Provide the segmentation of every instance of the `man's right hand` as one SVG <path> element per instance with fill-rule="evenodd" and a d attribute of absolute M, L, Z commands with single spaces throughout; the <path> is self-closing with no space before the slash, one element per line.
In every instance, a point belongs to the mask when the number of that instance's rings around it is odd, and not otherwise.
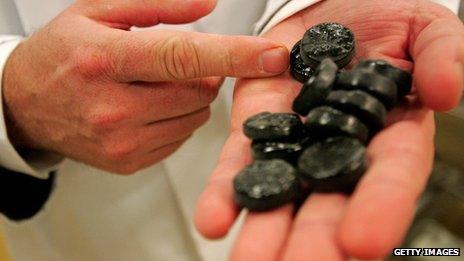
<path fill-rule="evenodd" d="M 131 32 L 131 26 L 150 26 L 160 23 L 184 23 L 194 21 L 209 13 L 215 7 L 215 0 L 149 0 L 119 1 L 113 0 L 83 1 L 71 6 L 41 30 L 17 47 L 8 61 L 4 72 L 3 95 L 10 139 L 17 146 L 54 152 L 112 172 L 128 174 L 157 162 L 172 153 L 200 126 L 209 118 L 209 105 L 216 96 L 223 76 L 244 77 L 266 77 L 284 72 L 288 64 L 288 52 L 285 47 L 272 41 L 256 37 L 211 35 L 198 33 L 170 31 Z"/>

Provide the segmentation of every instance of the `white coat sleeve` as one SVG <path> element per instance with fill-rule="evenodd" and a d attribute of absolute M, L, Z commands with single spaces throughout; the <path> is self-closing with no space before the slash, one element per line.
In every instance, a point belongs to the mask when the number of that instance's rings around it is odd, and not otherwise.
<path fill-rule="evenodd" d="M 44 158 L 38 159 L 26 159 L 21 156 L 12 144 L 8 138 L 5 119 L 3 110 L 2 83 L 3 73 L 6 62 L 8 58 L 13 51 L 22 40 L 21 36 L 0 35 L 0 166 L 7 169 L 21 173 L 27 174 L 39 178 L 44 179 L 48 178 L 49 172 L 56 169 L 57 165 L 56 165 L 59 160 L 55 157 L 48 157 L 48 155 L 36 155 L 39 156 L 44 156 Z"/>
<path fill-rule="evenodd" d="M 259 35 L 263 34 L 275 26 L 282 21 L 296 13 L 323 0 L 269 0 L 267 4 L 265 12 L 261 18 L 257 23 L 255 27 L 254 34 Z M 460 0 L 432 0 L 432 1 L 443 5 L 450 9 L 457 14 L 459 8 Z"/>
<path fill-rule="evenodd" d="M 296 13 L 322 0 L 268 0 L 265 11 L 262 17 L 257 23 L 255 27 L 254 34 L 259 36 L 275 26 L 282 21 Z"/>

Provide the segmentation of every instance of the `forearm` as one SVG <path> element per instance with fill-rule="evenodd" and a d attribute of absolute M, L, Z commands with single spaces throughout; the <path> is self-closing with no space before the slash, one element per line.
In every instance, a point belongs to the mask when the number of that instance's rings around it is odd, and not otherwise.
<path fill-rule="evenodd" d="M 8 123 L 4 109 L 3 88 L 5 84 L 4 77 L 4 68 L 11 54 L 22 40 L 21 36 L 10 36 L 4 35 L 0 37 L 0 213 L 12 220 L 21 220 L 30 218 L 40 211 L 51 194 L 54 181 L 54 174 L 49 175 L 50 167 L 55 168 L 54 164 L 49 165 L 45 162 L 41 162 L 42 167 L 35 168 L 33 162 L 25 159 L 14 146 L 8 135 L 12 131 L 11 128 L 7 128 Z"/>
<path fill-rule="evenodd" d="M 7 118 L 7 108 L 4 95 L 6 82 L 5 79 L 5 67 L 11 55 L 18 45 L 23 39 L 19 36 L 5 36 L 0 36 L 0 88 L 1 92 L 0 97 L 0 166 L 10 170 L 30 175 L 42 179 L 47 178 L 50 171 L 56 169 L 56 164 L 61 158 L 55 156 L 55 155 L 39 153 L 29 153 L 29 155 L 21 155 L 15 143 L 11 138 L 17 135 L 16 130 L 12 128 L 11 123 Z"/>

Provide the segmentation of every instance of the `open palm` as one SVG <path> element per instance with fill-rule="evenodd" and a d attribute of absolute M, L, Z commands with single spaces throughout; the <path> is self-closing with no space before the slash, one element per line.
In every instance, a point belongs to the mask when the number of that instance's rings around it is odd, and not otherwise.
<path fill-rule="evenodd" d="M 424 0 L 397 1 L 369 0 L 326 0 L 287 19 L 268 32 L 265 37 L 285 43 L 289 49 L 298 41 L 309 27 L 320 22 L 338 22 L 352 29 L 357 39 L 357 52 L 353 63 L 365 58 L 381 58 L 414 73 L 414 94 L 406 98 L 389 116 L 389 126 L 374 138 L 368 148 L 369 169 L 350 198 L 340 194 L 312 194 L 295 215 L 291 204 L 267 213 L 249 213 L 234 246 L 231 256 L 233 260 L 337 260 L 352 256 L 360 258 L 378 258 L 387 255 L 393 247 L 401 243 L 414 215 L 416 201 L 425 186 L 433 161 L 433 143 L 434 129 L 433 110 L 447 110 L 455 106 L 459 101 L 463 86 L 464 32 L 462 23 L 448 9 Z M 202 234 L 210 238 L 217 238 L 226 234 L 240 211 L 233 201 L 232 178 L 251 161 L 250 142 L 242 133 L 242 122 L 250 116 L 263 111 L 282 112 L 291 111 L 291 104 L 302 86 L 287 73 L 278 76 L 264 79 L 240 79 L 235 88 L 231 133 L 225 145 L 218 165 L 198 204 L 196 216 L 196 226 Z"/>

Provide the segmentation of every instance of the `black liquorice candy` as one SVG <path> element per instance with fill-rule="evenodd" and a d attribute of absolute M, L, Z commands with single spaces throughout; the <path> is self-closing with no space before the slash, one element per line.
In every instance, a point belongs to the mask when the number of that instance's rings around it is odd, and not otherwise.
<path fill-rule="evenodd" d="M 315 72 L 315 69 L 312 68 L 304 63 L 304 62 L 301 58 L 300 50 L 300 46 L 301 40 L 294 45 L 290 54 L 290 72 L 293 77 L 293 78 L 302 83 L 306 82 Z"/>
<path fill-rule="evenodd" d="M 303 150 L 309 145 L 311 141 L 310 138 L 304 138 L 299 141 L 271 141 L 257 140 L 253 141 L 251 146 L 253 158 L 256 160 L 273 159 L 282 159 L 288 161 L 286 162 L 295 163 Z"/>
<path fill-rule="evenodd" d="M 330 92 L 326 100 L 325 104 L 329 106 L 354 116 L 363 122 L 367 126 L 370 131 L 370 137 L 374 135 L 386 125 L 386 120 L 387 112 L 385 107 L 379 100 L 367 93 L 359 90 L 350 91 L 340 90 Z"/>
<path fill-rule="evenodd" d="M 365 154 L 365 146 L 357 140 L 352 138 L 339 136 L 341 137 L 332 137 L 312 145 L 305 150 L 300 157 L 298 164 L 299 174 L 303 179 L 313 183 L 315 191 L 323 192 L 350 191 L 354 188 L 366 169 Z"/>
<path fill-rule="evenodd" d="M 304 123 L 308 134 L 316 139 L 321 139 L 333 136 L 349 136 L 358 139 L 364 143 L 368 142 L 369 132 L 367 126 L 354 116 L 345 113 L 339 110 L 326 106 L 320 106 L 310 111 Z"/>
<path fill-rule="evenodd" d="M 305 84 L 293 103 L 292 108 L 298 114 L 265 112 L 252 116 L 244 122 L 244 134 L 252 140 L 251 148 L 254 162 L 239 173 L 234 180 L 234 197 L 237 204 L 252 211 L 266 211 L 293 201 L 296 212 L 298 207 L 312 191 L 323 192 L 352 192 L 361 177 L 367 168 L 366 147 L 370 139 L 386 125 L 387 110 L 393 109 L 399 99 L 411 91 L 412 77 L 408 72 L 397 68 L 382 60 L 363 60 L 351 71 L 338 72 L 338 69 L 349 64 L 356 51 L 354 35 L 348 28 L 336 23 L 324 23 L 311 27 L 291 51 L 290 66 L 292 77 Z M 299 115 L 306 116 L 303 124 Z"/>
<path fill-rule="evenodd" d="M 303 130 L 303 125 L 300 118 L 297 114 L 287 113 L 276 113 L 264 112 L 253 116 L 249 118 L 244 122 L 243 126 L 244 134 L 248 137 L 253 140 L 297 140 L 301 137 Z"/>
<path fill-rule="evenodd" d="M 330 92 L 335 81 L 337 76 L 338 66 L 330 59 L 324 59 L 317 68 L 315 73 L 303 86 L 299 94 L 295 99 L 292 106 L 293 111 L 305 117 L 313 107 L 314 108 L 322 104 Z"/>
<path fill-rule="evenodd" d="M 330 58 L 337 64 L 339 68 L 342 68 L 349 64 L 355 53 L 355 38 L 351 30 L 338 23 L 323 23 L 314 26 L 307 30 L 302 39 L 300 49 L 301 57 L 305 64 L 309 65 L 311 67 L 316 68 L 323 59 Z"/>
<path fill-rule="evenodd" d="M 234 179 L 235 201 L 240 207 L 246 208 L 252 211 L 263 211 L 278 207 L 292 201 L 299 193 L 301 186 L 299 179 L 297 177 L 296 169 L 290 164 L 283 160 L 277 159 L 271 160 L 257 160 L 240 172 Z"/>
<path fill-rule="evenodd" d="M 379 100 L 383 103 L 387 110 L 389 110 L 393 108 L 397 101 L 397 87 L 394 81 L 388 78 L 376 73 L 367 72 L 356 70 L 352 71 L 347 71 L 339 73 L 335 84 L 332 89 L 339 90 L 361 90 L 366 92 L 370 94 Z"/>
<path fill-rule="evenodd" d="M 399 98 L 403 97 L 411 92 L 412 84 L 412 75 L 408 72 L 401 69 L 395 67 L 386 61 L 382 60 L 362 60 L 357 66 L 356 64 L 355 70 L 361 70 L 365 71 L 374 72 L 386 77 L 394 81 L 398 87 L 398 91 L 397 93 Z"/>

